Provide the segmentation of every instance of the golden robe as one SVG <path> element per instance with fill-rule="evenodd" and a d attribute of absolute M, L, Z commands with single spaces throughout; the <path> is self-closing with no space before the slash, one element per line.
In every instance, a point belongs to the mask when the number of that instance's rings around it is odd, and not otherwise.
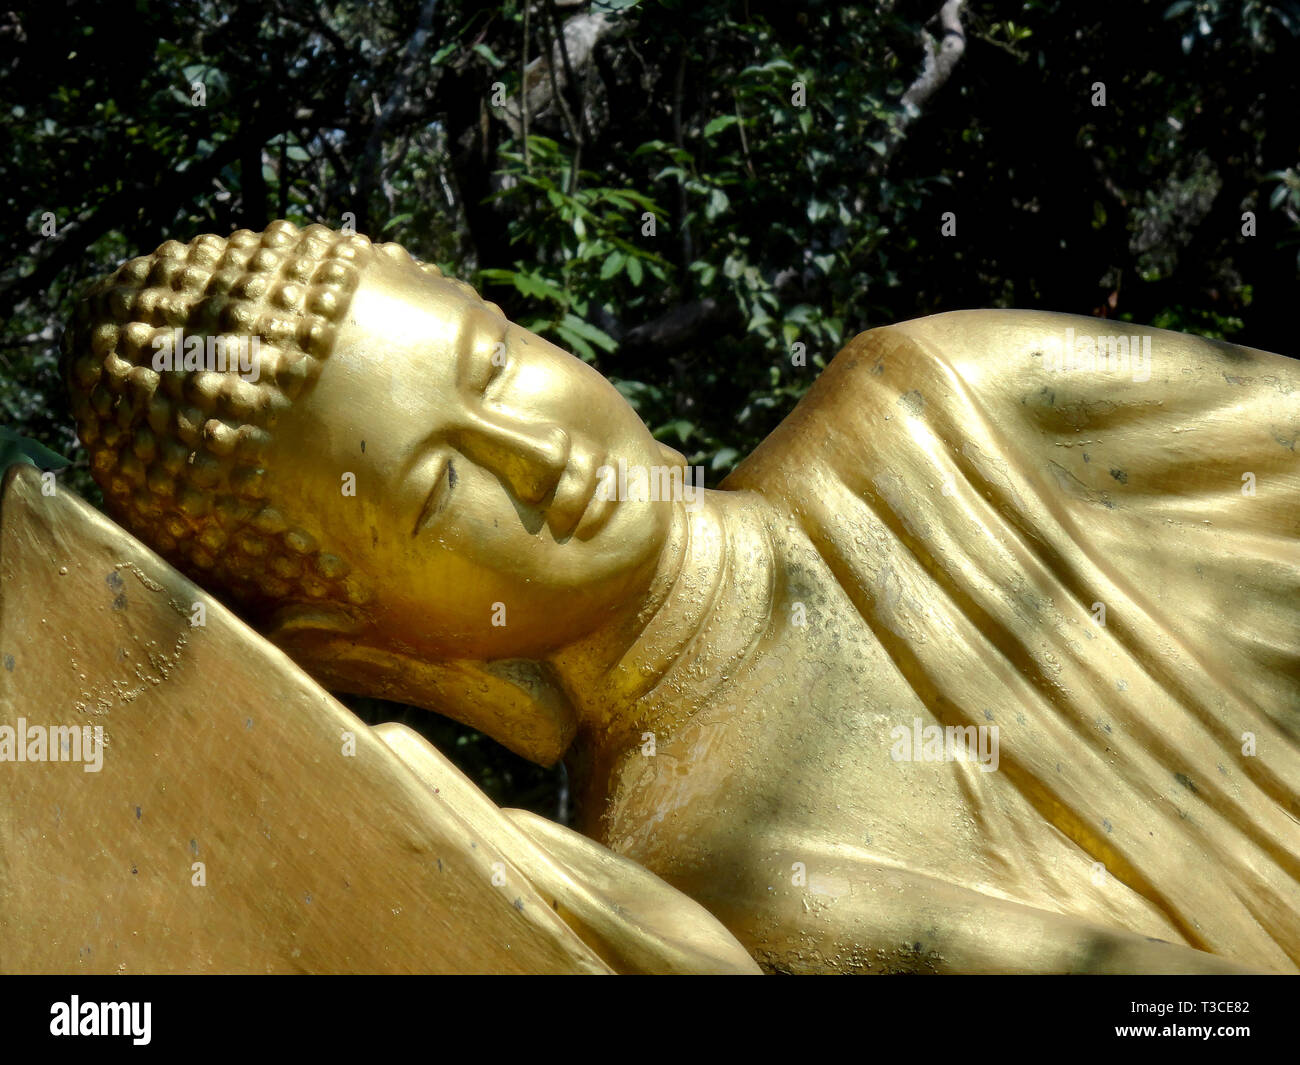
<path fill-rule="evenodd" d="M 862 334 L 837 356 L 792 415 L 727 479 L 722 488 L 759 494 L 811 546 L 889 661 L 866 669 L 872 689 L 860 695 L 882 723 L 863 782 L 888 777 L 898 800 L 877 796 L 894 822 L 871 838 L 826 837 L 803 852 L 842 857 L 821 893 L 830 903 L 856 889 L 847 849 L 877 864 L 1053 913 L 1199 948 L 1255 968 L 1295 972 L 1300 965 L 1300 467 L 1300 364 L 1282 356 L 1160 330 L 1047 313 L 978 310 L 940 315 Z M 914 713 L 939 726 L 998 725 L 1001 757 L 994 773 L 957 760 L 928 777 L 899 778 L 880 754 L 884 725 L 908 724 Z M 1150 345 L 1149 363 L 1081 365 L 1090 335 L 1110 354 L 1109 337 L 1123 334 Z M 729 924 L 763 960 L 757 939 L 779 954 L 797 941 L 732 914 Z M 839 735 L 809 767 L 829 775 L 863 739 L 832 723 Z M 942 809 L 950 821 L 937 838 L 897 822 Z M 826 721 L 833 706 L 812 695 L 804 713 Z M 819 640 L 850 640 L 851 618 Z M 689 870 L 661 866 L 671 881 L 691 884 Z M 855 790 L 840 784 L 835 799 L 850 808 Z M 802 853 L 787 838 L 782 863 Z"/>

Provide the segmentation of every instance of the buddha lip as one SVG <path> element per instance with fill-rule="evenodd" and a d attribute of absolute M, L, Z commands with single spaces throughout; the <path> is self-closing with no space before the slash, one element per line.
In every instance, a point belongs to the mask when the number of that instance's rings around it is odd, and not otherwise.
<path fill-rule="evenodd" d="M 583 541 L 591 539 L 606 525 L 618 503 L 617 494 L 597 499 L 597 493 L 602 481 L 600 471 L 608 467 L 609 459 L 603 458 L 592 463 L 592 472 L 589 486 L 586 492 L 586 501 L 582 512 L 572 530 L 572 535 Z"/>
<path fill-rule="evenodd" d="M 616 500 L 612 498 L 597 500 L 595 490 L 599 480 L 593 487 L 586 506 L 578 522 L 574 527 L 573 534 L 581 540 L 588 540 L 603 528 L 606 523 L 616 504 Z"/>
<path fill-rule="evenodd" d="M 562 473 L 556 487 L 557 493 L 567 474 L 582 477 L 584 484 L 579 496 L 566 506 L 548 508 L 548 522 L 557 540 L 574 536 L 587 514 L 592 510 L 592 503 L 599 480 L 597 474 L 600 467 L 600 462 L 587 462 L 580 459 L 576 463 L 570 466 Z M 559 519 L 556 523 L 549 520 L 552 515 Z M 583 467 L 590 467 L 584 474 Z"/>

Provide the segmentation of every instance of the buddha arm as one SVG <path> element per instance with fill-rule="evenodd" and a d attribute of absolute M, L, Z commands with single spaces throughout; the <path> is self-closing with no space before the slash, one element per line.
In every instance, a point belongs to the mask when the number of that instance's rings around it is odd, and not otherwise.
<path fill-rule="evenodd" d="M 825 855 L 807 862 L 807 885 L 769 892 L 769 881 L 734 884 L 726 899 L 700 897 L 766 968 L 793 973 L 834 971 L 873 974 L 909 973 L 1072 974 L 1238 974 L 1251 971 L 1225 958 L 1190 948 L 1001 899 L 910 871 Z"/>
<path fill-rule="evenodd" d="M 502 811 L 422 737 L 399 723 L 377 725 L 375 732 L 433 794 L 450 806 L 475 838 L 502 854 L 501 868 L 514 870 L 587 945 L 618 973 L 695 974 L 758 974 L 758 969 L 740 946 L 710 914 L 643 868 L 571 830 L 523 810 Z"/>

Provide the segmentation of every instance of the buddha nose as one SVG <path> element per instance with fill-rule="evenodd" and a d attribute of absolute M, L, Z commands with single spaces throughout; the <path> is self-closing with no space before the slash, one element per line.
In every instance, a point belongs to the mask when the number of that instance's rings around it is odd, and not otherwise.
<path fill-rule="evenodd" d="M 537 427 L 520 424 L 499 416 L 479 416 L 473 418 L 463 435 L 461 446 L 468 458 L 504 478 L 512 491 L 521 502 L 531 505 L 539 504 L 556 486 L 568 463 L 571 443 L 567 433 L 556 424 Z"/>

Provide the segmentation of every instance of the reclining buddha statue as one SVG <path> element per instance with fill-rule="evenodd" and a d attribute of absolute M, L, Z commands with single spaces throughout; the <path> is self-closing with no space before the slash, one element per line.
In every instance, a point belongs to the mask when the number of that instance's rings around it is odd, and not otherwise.
<path fill-rule="evenodd" d="M 96 284 L 68 335 L 66 372 L 79 429 L 111 517 L 234 609 L 327 689 L 398 700 L 452 716 L 544 766 L 565 756 L 575 779 L 579 830 L 704 905 L 767 972 L 1177 972 L 1300 971 L 1300 364 L 1280 355 L 1144 327 L 1042 312 L 965 310 L 868 331 L 847 344 L 785 421 L 714 490 L 694 492 L 683 456 L 656 440 L 615 388 L 588 364 L 508 321 L 497 307 L 394 244 L 280 221 L 265 230 L 169 242 Z"/>

